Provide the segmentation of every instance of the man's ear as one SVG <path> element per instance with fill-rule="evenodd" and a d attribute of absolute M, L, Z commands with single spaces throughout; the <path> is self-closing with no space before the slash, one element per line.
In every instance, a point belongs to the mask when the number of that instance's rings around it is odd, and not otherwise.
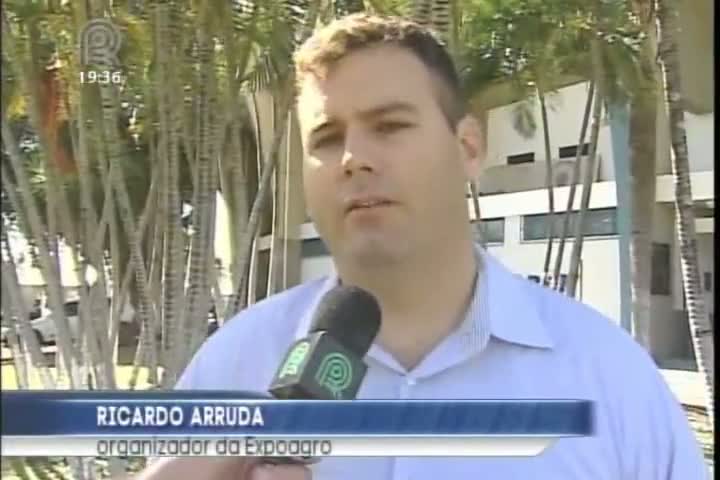
<path fill-rule="evenodd" d="M 459 143 L 463 165 L 468 181 L 475 181 L 479 178 L 484 158 L 483 140 L 479 123 L 474 116 L 468 114 L 461 119 L 458 123 L 457 130 L 457 136 Z"/>

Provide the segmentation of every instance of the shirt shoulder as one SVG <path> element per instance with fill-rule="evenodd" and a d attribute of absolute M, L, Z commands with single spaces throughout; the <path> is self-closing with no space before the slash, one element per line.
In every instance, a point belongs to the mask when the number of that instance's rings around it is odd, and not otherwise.
<path fill-rule="evenodd" d="M 702 454 L 682 407 L 671 391 L 651 355 L 621 327 L 594 309 L 562 294 L 527 281 L 528 294 L 539 310 L 543 322 L 553 340 L 560 363 L 574 370 L 576 380 L 587 384 L 587 391 L 594 392 L 598 413 L 608 424 L 616 439 L 622 469 L 627 478 L 669 479 L 694 478 L 706 478 L 707 471 L 703 461 Z"/>
<path fill-rule="evenodd" d="M 555 290 L 519 278 L 518 282 L 522 285 L 526 297 L 532 304 L 552 340 L 554 348 L 561 353 L 580 356 L 597 361 L 603 366 L 608 365 L 607 361 L 612 358 L 614 363 L 632 359 L 647 367 L 652 360 L 645 349 L 638 344 L 631 336 L 615 322 L 592 307 Z"/>
<path fill-rule="evenodd" d="M 324 279 L 319 279 L 296 286 L 267 298 L 243 310 L 229 320 L 202 344 L 185 369 L 175 388 L 179 389 L 226 390 L 253 390 L 266 391 L 277 366 L 294 339 L 300 320 L 308 311 L 321 289 Z"/>

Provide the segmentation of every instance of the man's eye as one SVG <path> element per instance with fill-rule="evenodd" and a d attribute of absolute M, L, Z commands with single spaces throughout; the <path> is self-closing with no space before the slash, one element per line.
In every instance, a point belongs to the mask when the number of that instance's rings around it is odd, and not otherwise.
<path fill-rule="evenodd" d="M 384 121 L 386 122 L 381 122 L 376 125 L 376 131 L 380 133 L 392 133 L 402 129 L 407 128 L 411 126 L 408 122 L 392 121 Z"/>
<path fill-rule="evenodd" d="M 324 147 L 328 146 L 335 145 L 342 140 L 342 135 L 338 133 L 334 134 L 330 134 L 317 139 L 315 141 L 313 146 L 316 148 Z"/>

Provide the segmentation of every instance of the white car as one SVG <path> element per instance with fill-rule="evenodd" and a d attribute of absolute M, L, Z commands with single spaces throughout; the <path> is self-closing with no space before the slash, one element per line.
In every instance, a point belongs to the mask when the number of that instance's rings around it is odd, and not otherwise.
<path fill-rule="evenodd" d="M 55 343 L 57 338 L 57 331 L 55 322 L 52 311 L 48 311 L 38 318 L 30 321 L 31 327 L 41 345 L 46 344 Z M 79 301 L 75 300 L 64 303 L 65 314 L 71 333 L 72 339 L 78 339 L 80 336 L 80 320 L 78 315 Z M 121 313 L 120 322 L 127 323 L 134 321 L 135 312 L 132 306 L 128 302 Z M 3 326 L 1 334 L 1 340 L 3 344 L 7 345 L 7 335 L 11 327 Z"/>

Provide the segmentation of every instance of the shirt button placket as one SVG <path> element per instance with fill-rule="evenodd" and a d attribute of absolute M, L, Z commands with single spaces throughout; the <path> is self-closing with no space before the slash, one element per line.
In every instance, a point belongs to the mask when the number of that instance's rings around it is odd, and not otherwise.
<path fill-rule="evenodd" d="M 393 480 L 411 480 L 408 460 L 403 458 L 395 459 L 394 463 Z M 399 399 L 409 399 L 413 397 L 413 390 L 417 383 L 416 379 L 408 375 L 401 379 Z"/>
<path fill-rule="evenodd" d="M 412 388 L 416 385 L 417 381 L 413 377 L 408 376 L 404 377 L 400 386 L 400 399 L 408 399 L 412 397 Z"/>

